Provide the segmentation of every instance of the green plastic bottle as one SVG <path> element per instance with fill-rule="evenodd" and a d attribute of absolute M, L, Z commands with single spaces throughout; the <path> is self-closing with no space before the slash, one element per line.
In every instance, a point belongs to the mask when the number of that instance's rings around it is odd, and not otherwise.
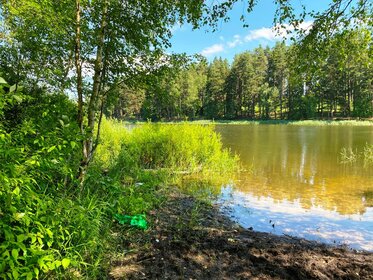
<path fill-rule="evenodd" d="M 148 227 L 147 221 L 146 220 L 145 215 L 137 215 L 131 216 L 127 215 L 115 214 L 114 217 L 120 224 L 127 224 L 141 229 L 146 230 Z"/>

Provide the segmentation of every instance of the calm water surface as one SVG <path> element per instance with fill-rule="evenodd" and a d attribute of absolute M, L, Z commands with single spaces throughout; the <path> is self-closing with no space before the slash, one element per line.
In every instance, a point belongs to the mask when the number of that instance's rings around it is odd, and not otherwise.
<path fill-rule="evenodd" d="M 246 170 L 240 174 L 234 184 L 223 187 L 220 201 L 223 211 L 245 227 L 251 227 L 255 230 L 302 237 L 329 243 L 345 244 L 356 249 L 373 250 L 373 165 L 366 165 L 362 159 L 353 164 L 342 164 L 340 153 L 342 148 L 351 148 L 361 153 L 366 143 L 373 144 L 373 127 L 263 125 L 217 125 L 216 130 L 221 134 L 224 145 L 240 156 L 241 162 Z"/>

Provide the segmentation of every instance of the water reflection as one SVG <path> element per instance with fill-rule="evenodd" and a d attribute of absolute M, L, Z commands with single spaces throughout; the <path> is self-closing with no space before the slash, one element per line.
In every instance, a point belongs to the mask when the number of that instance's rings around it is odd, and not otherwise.
<path fill-rule="evenodd" d="M 222 211 L 244 227 L 252 227 L 257 231 L 269 232 L 280 235 L 285 234 L 322 242 L 348 246 L 352 248 L 373 251 L 373 208 L 371 207 L 362 215 L 342 215 L 335 211 L 326 210 L 320 207 L 315 206 L 305 209 L 298 199 L 290 202 L 286 200 L 280 201 L 276 201 L 272 198 L 268 197 L 256 197 L 249 194 L 238 191 L 234 191 L 231 187 L 226 187 L 222 189 L 222 194 L 218 202 L 222 207 Z"/>
<path fill-rule="evenodd" d="M 224 145 L 240 155 L 241 161 L 247 171 L 241 173 L 231 193 L 233 200 L 226 197 L 228 208 L 232 210 L 232 215 L 248 224 L 263 228 L 256 229 L 265 231 L 274 230 L 309 238 L 324 240 L 334 238 L 341 242 L 348 242 L 357 247 L 373 250 L 373 166 L 364 166 L 363 162 L 357 162 L 351 165 L 340 163 L 340 152 L 342 148 L 350 148 L 354 150 L 362 150 L 366 143 L 373 144 L 373 127 L 336 127 L 326 126 L 322 127 L 275 125 L 217 125 L 216 130 L 221 133 Z M 267 221 L 261 221 L 274 213 L 282 213 L 274 215 L 278 223 L 274 229 Z M 353 241 L 344 239 L 352 234 L 355 239 L 362 239 Z M 248 216 L 247 212 L 253 213 Z"/>
<path fill-rule="evenodd" d="M 364 166 L 362 162 L 357 162 L 352 165 L 340 164 L 340 152 L 343 147 L 362 150 L 366 143 L 373 143 L 373 127 L 301 127 L 281 125 L 217 125 L 217 131 L 221 133 L 224 144 L 234 152 L 239 154 L 242 162 L 248 171 L 241 173 L 236 187 L 241 191 L 248 192 L 257 197 L 270 197 L 278 201 L 286 200 L 291 201 L 299 199 L 302 206 L 307 209 L 314 205 L 323 207 L 328 210 L 335 210 L 341 214 L 363 214 L 367 208 L 373 204 L 373 197 L 364 195 L 373 191 L 373 166 Z"/>

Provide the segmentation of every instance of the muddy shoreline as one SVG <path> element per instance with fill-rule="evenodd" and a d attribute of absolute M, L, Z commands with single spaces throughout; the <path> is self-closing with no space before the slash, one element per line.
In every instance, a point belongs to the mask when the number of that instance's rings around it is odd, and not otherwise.
<path fill-rule="evenodd" d="M 120 257 L 116 257 L 112 259 L 108 273 L 109 278 L 114 279 L 373 279 L 373 253 L 356 251 L 342 247 L 333 246 L 288 236 L 279 236 L 268 233 L 263 233 L 245 229 L 237 225 L 221 214 L 217 208 L 206 203 L 178 193 L 171 196 L 169 200 L 163 204 L 161 208 L 151 213 L 150 217 L 151 228 L 145 232 L 133 231 L 131 235 L 121 240 L 123 248 L 131 248 Z"/>

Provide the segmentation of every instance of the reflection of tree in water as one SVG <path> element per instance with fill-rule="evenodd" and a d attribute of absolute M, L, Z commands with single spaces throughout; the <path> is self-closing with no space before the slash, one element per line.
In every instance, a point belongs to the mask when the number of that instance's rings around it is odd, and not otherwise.
<path fill-rule="evenodd" d="M 339 155 L 341 147 L 363 147 L 373 134 L 365 128 L 349 127 L 299 127 L 261 125 L 234 128 L 235 131 L 231 131 L 227 134 L 222 133 L 224 139 L 229 141 L 235 152 L 239 153 L 243 163 L 253 167 L 250 172 L 241 174 L 241 179 L 236 186 L 242 191 L 249 192 L 256 196 L 270 197 L 279 201 L 285 200 L 292 201 L 299 200 L 303 208 L 320 207 L 329 210 L 336 211 L 341 214 L 362 214 L 366 211 L 366 207 L 372 207 L 373 203 L 373 177 L 370 170 L 359 164 L 349 165 L 339 164 Z M 230 139 L 227 135 L 233 135 L 234 139 Z M 367 139 L 360 136 L 365 134 Z"/>
<path fill-rule="evenodd" d="M 330 178 L 321 180 L 313 179 L 313 184 L 305 183 L 299 183 L 298 179 L 292 178 L 284 178 L 281 176 L 273 176 L 269 178 L 265 176 L 253 173 L 255 174 L 244 174 L 240 181 L 236 185 L 240 191 L 247 192 L 258 197 L 270 197 L 279 202 L 284 200 L 291 201 L 299 200 L 303 208 L 308 209 L 312 207 L 321 207 L 328 210 L 335 211 L 341 214 L 361 214 L 365 213 L 367 207 L 373 207 L 373 192 L 365 191 L 373 186 L 373 180 L 362 180 L 358 177 L 350 177 Z"/>
<path fill-rule="evenodd" d="M 373 190 L 371 190 L 363 192 L 362 197 L 362 199 L 367 207 L 373 207 Z"/>

